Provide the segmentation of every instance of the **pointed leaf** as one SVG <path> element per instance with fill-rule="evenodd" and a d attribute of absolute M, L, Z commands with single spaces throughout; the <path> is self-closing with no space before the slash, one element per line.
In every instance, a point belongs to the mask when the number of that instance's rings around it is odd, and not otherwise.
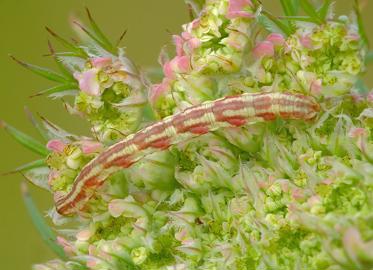
<path fill-rule="evenodd" d="M 295 21 L 302 21 L 306 22 L 315 23 L 315 20 L 312 18 L 308 16 L 283 16 L 279 17 L 280 20 Z"/>
<path fill-rule="evenodd" d="M 122 33 L 117 42 L 116 43 L 116 47 L 118 47 L 124 38 L 127 32 L 127 29 L 125 29 Z"/>
<path fill-rule="evenodd" d="M 280 0 L 282 7 L 286 16 L 296 16 L 298 14 L 299 6 L 299 1 L 297 0 Z"/>
<path fill-rule="evenodd" d="M 69 81 L 73 82 L 77 81 L 75 79 L 68 68 L 64 66 L 63 62 L 59 60 L 59 59 L 56 54 L 54 49 L 50 41 L 48 41 L 48 45 L 50 52 L 58 67 L 64 75 L 65 77 L 69 79 Z"/>
<path fill-rule="evenodd" d="M 276 17 L 270 13 L 266 11 L 263 11 L 262 14 L 264 15 L 259 15 L 258 17 L 259 23 L 260 23 L 269 31 L 273 33 L 273 32 L 281 32 L 287 36 L 291 35 L 292 34 L 292 30 L 284 23 L 282 22 Z"/>
<path fill-rule="evenodd" d="M 16 168 L 9 172 L 2 174 L 3 175 L 13 174 L 18 172 L 22 172 L 36 168 L 42 167 L 46 166 L 45 159 L 41 159 L 34 161 L 20 166 Z"/>
<path fill-rule="evenodd" d="M 354 9 L 356 16 L 359 32 L 360 35 L 365 46 L 369 46 L 369 42 L 365 29 L 361 12 L 360 0 L 354 0 Z"/>
<path fill-rule="evenodd" d="M 109 45 L 105 43 L 106 42 L 102 40 L 89 30 L 83 26 L 83 25 L 76 21 L 74 21 L 74 24 L 81 30 L 96 43 L 101 47 L 111 53 L 116 54 L 116 52 L 113 48 L 111 44 Z"/>
<path fill-rule="evenodd" d="M 54 94 L 60 92 L 71 90 L 76 90 L 78 89 L 78 85 L 75 83 L 69 83 L 67 84 L 59 85 L 43 90 L 36 93 L 30 96 L 30 97 L 34 97 L 44 95 L 49 95 Z"/>
<path fill-rule="evenodd" d="M 71 54 L 74 56 L 80 57 L 83 58 L 87 58 L 88 56 L 83 49 L 82 49 L 78 46 L 75 45 L 70 42 L 69 42 L 58 35 L 53 31 L 50 28 L 46 27 L 46 29 L 60 44 L 69 50 L 73 51 L 72 52 Z"/>
<path fill-rule="evenodd" d="M 191 8 L 192 14 L 194 18 L 198 16 L 202 9 L 205 3 L 205 0 L 185 0 L 185 3 Z"/>
<path fill-rule="evenodd" d="M 45 145 L 44 145 L 35 139 L 24 133 L 11 126 L 3 121 L 0 121 L 0 127 L 2 127 L 17 141 L 21 144 L 35 153 L 45 157 L 49 154 L 49 152 Z"/>
<path fill-rule="evenodd" d="M 319 14 L 317 12 L 315 7 L 311 4 L 309 0 L 298 0 L 300 1 L 300 5 L 307 15 L 309 15 L 315 22 L 322 23 L 322 19 L 321 21 Z"/>
<path fill-rule="evenodd" d="M 83 69 L 86 62 L 86 60 L 82 58 L 66 53 L 56 53 L 56 56 L 59 62 L 63 65 L 73 74 L 76 72 L 82 72 Z"/>
<path fill-rule="evenodd" d="M 61 259 L 66 260 L 67 257 L 62 247 L 57 244 L 55 235 L 51 228 L 48 225 L 44 219 L 43 215 L 39 211 L 36 206 L 28 190 L 27 184 L 22 181 L 21 186 L 22 195 L 28 212 L 31 218 L 33 223 L 37 230 L 40 234 L 45 242 Z"/>
<path fill-rule="evenodd" d="M 64 141 L 67 139 L 70 141 L 71 140 L 78 140 L 80 139 L 76 136 L 66 131 L 57 125 L 51 122 L 47 119 L 41 116 L 40 116 L 42 120 L 42 123 L 44 127 L 47 131 L 48 137 L 50 139 L 60 139 Z"/>
<path fill-rule="evenodd" d="M 30 182 L 38 187 L 39 187 L 48 191 L 50 191 L 50 188 L 48 182 L 49 174 L 50 170 L 46 165 L 44 161 L 44 166 L 42 167 L 37 167 L 26 170 L 23 172 L 23 176 Z"/>
<path fill-rule="evenodd" d="M 25 112 L 28 118 L 32 124 L 36 129 L 40 135 L 44 140 L 44 142 L 47 142 L 49 139 L 46 131 L 39 122 L 33 115 L 31 111 L 26 107 L 24 108 Z"/>
<path fill-rule="evenodd" d="M 41 67 L 34 65 L 21 61 L 14 57 L 15 56 L 10 55 L 11 58 L 19 64 L 28 69 L 34 73 L 47 79 L 53 81 L 57 82 L 64 83 L 68 81 L 68 79 L 60 74 L 46 68 Z"/>
<path fill-rule="evenodd" d="M 101 43 L 105 45 L 105 47 L 109 49 L 109 51 L 115 53 L 116 51 L 115 49 L 109 40 L 104 34 L 98 26 L 94 20 L 88 8 L 86 8 L 87 15 L 89 19 L 92 29 L 99 41 L 100 39 Z"/>
<path fill-rule="evenodd" d="M 319 15 L 322 20 L 326 20 L 326 19 L 328 15 L 328 13 L 332 3 L 332 0 L 324 0 L 324 3 L 318 11 Z"/>

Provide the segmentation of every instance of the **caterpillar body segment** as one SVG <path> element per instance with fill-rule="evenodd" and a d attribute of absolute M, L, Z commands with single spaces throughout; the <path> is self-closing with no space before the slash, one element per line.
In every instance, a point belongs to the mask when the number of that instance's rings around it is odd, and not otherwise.
<path fill-rule="evenodd" d="M 318 104 L 310 97 L 298 94 L 282 93 L 245 93 L 240 95 L 227 97 L 190 107 L 183 111 L 163 119 L 129 136 L 108 148 L 85 166 L 76 178 L 70 191 L 64 194 L 60 192 L 55 194 L 55 203 L 58 213 L 65 215 L 70 215 L 83 208 L 96 189 L 112 174 L 121 169 L 129 167 L 148 154 L 166 149 L 171 145 L 176 144 L 187 139 L 204 134 L 222 127 L 233 126 L 237 127 L 253 121 L 270 121 L 277 118 L 309 120 L 315 117 L 320 109 Z"/>

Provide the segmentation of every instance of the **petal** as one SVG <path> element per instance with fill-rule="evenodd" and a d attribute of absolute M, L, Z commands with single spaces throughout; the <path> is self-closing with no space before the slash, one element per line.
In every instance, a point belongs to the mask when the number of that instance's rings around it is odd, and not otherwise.
<path fill-rule="evenodd" d="M 349 136 L 352 138 L 356 138 L 362 136 L 366 134 L 366 130 L 363 128 L 352 128 L 349 132 Z"/>
<path fill-rule="evenodd" d="M 322 80 L 320 79 L 319 79 L 312 81 L 312 82 L 310 86 L 311 93 L 315 96 L 319 96 L 321 94 L 322 86 Z"/>
<path fill-rule="evenodd" d="M 53 139 L 53 140 L 48 141 L 47 146 L 48 149 L 56 153 L 62 153 L 66 145 L 63 141 L 57 139 Z"/>
<path fill-rule="evenodd" d="M 285 43 L 285 39 L 284 39 L 283 35 L 276 33 L 271 33 L 271 34 L 267 36 L 266 40 L 272 43 L 272 44 L 276 46 L 280 46 L 284 44 Z"/>
<path fill-rule="evenodd" d="M 100 94 L 100 87 L 99 83 L 97 79 L 97 70 L 95 69 L 91 69 L 82 73 L 78 76 L 79 84 L 80 89 L 84 92 L 90 95 L 97 96 L 101 95 Z"/>
<path fill-rule="evenodd" d="M 126 204 L 123 200 L 119 199 L 115 199 L 111 201 L 108 206 L 109 214 L 110 212 L 111 216 L 116 217 L 114 218 L 121 216 L 122 214 L 125 210 L 127 205 Z"/>
<path fill-rule="evenodd" d="M 228 19 L 232 19 L 240 17 L 252 18 L 255 15 L 249 12 L 250 11 L 245 11 L 244 8 L 247 7 L 251 7 L 252 5 L 251 1 L 249 0 L 229 0 L 229 2 L 228 11 L 226 16 Z"/>
<path fill-rule="evenodd" d="M 160 97 L 164 95 L 170 91 L 170 85 L 172 81 L 170 79 L 166 78 L 164 78 L 161 84 L 156 84 L 151 87 L 149 93 L 149 97 L 148 97 L 151 104 L 155 104 L 159 99 Z"/>
<path fill-rule="evenodd" d="M 367 99 L 369 102 L 373 102 L 373 90 L 369 92 L 367 96 Z"/>
<path fill-rule="evenodd" d="M 163 71 L 165 76 L 166 77 L 171 79 L 174 78 L 174 73 L 171 66 L 171 62 L 169 61 L 165 63 L 163 67 Z"/>
<path fill-rule="evenodd" d="M 258 58 L 257 59 L 261 58 L 265 56 L 269 56 L 270 57 L 274 55 L 274 44 L 268 41 L 263 41 L 259 43 L 258 43 L 254 49 L 253 50 L 254 57 Z"/>
<path fill-rule="evenodd" d="M 313 45 L 312 47 L 312 39 L 307 35 L 300 37 L 300 39 L 299 40 L 302 46 L 308 49 L 312 49 Z"/>
<path fill-rule="evenodd" d="M 111 64 L 112 63 L 112 59 L 108 57 L 98 57 L 96 58 L 92 58 L 91 61 L 92 65 L 97 68 L 102 68 L 107 66 Z"/>
<path fill-rule="evenodd" d="M 86 229 L 85 230 L 79 231 L 76 235 L 76 239 L 80 241 L 88 241 L 91 237 L 92 235 L 93 237 L 94 233 L 92 230 Z"/>
<path fill-rule="evenodd" d="M 184 42 L 183 38 L 177 35 L 173 35 L 173 40 L 176 47 L 176 52 L 178 56 L 181 56 L 185 54 L 183 47 Z"/>
<path fill-rule="evenodd" d="M 81 149 L 84 154 L 90 154 L 96 152 L 97 152 L 102 148 L 102 144 L 98 142 L 86 140 L 81 142 Z"/>
<path fill-rule="evenodd" d="M 176 56 L 175 58 L 171 60 L 171 66 L 174 72 L 179 73 L 185 73 L 189 71 L 190 69 L 190 60 L 188 56 Z"/>

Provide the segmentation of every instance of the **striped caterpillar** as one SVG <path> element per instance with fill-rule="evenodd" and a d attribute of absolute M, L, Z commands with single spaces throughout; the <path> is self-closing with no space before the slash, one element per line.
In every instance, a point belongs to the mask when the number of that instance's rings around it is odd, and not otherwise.
<path fill-rule="evenodd" d="M 280 93 L 246 93 L 235 96 L 230 96 L 196 105 L 174 115 L 165 118 L 127 137 L 123 140 L 111 146 L 87 164 L 76 178 L 70 191 L 66 193 L 56 192 L 54 198 L 57 211 L 63 215 L 70 215 L 83 208 L 85 204 L 92 196 L 97 188 L 112 174 L 120 169 L 129 167 L 143 157 L 153 152 L 166 149 L 171 145 L 176 144 L 187 139 L 204 134 L 222 127 L 238 127 L 251 122 L 274 120 L 278 117 L 285 119 L 296 119 L 309 120 L 315 117 L 320 108 L 318 104 L 310 97 L 298 94 Z"/>

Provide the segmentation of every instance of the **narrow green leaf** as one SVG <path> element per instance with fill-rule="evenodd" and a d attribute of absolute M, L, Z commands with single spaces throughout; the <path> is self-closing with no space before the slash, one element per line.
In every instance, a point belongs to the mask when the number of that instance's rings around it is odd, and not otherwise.
<path fill-rule="evenodd" d="M 284 32 L 275 24 L 267 17 L 261 14 L 257 16 L 258 23 L 264 27 L 268 32 L 273 33 L 279 33 L 284 34 Z"/>
<path fill-rule="evenodd" d="M 359 32 L 360 35 L 365 45 L 369 47 L 369 42 L 365 29 L 361 12 L 360 0 L 354 0 L 354 10 L 356 15 Z"/>
<path fill-rule="evenodd" d="M 112 46 L 107 44 L 99 38 L 93 33 L 89 30 L 83 26 L 83 25 L 76 21 L 72 22 L 89 37 L 101 47 L 107 51 L 111 53 L 116 54 L 115 48 L 114 50 Z"/>
<path fill-rule="evenodd" d="M 84 50 L 68 41 L 58 35 L 53 31 L 50 28 L 46 27 L 46 29 L 59 43 L 67 49 L 71 51 L 72 56 L 80 57 L 83 58 L 87 58 L 88 56 Z"/>
<path fill-rule="evenodd" d="M 280 0 L 280 2 L 284 11 L 285 15 L 290 16 L 296 16 L 298 12 L 299 4 L 299 2 L 298 1 L 290 0 Z"/>
<path fill-rule="evenodd" d="M 373 51 L 369 51 L 366 56 L 365 61 L 366 64 L 371 64 L 369 63 L 373 62 Z"/>
<path fill-rule="evenodd" d="M 88 8 L 86 8 L 86 12 L 92 29 L 96 36 L 101 42 L 103 44 L 109 49 L 110 49 L 110 52 L 114 52 L 115 54 L 116 50 L 115 49 L 109 40 L 104 34 L 98 26 L 96 22 L 94 20 Z"/>
<path fill-rule="evenodd" d="M 291 35 L 292 34 L 292 30 L 285 24 L 282 22 L 276 17 L 270 13 L 264 10 L 263 10 L 262 14 L 264 15 L 260 16 L 259 17 L 259 22 L 264 22 L 264 27 L 265 25 L 269 26 L 268 21 L 269 21 L 279 29 L 287 36 Z M 267 20 L 264 19 L 266 18 Z M 268 28 L 267 30 L 269 30 Z"/>
<path fill-rule="evenodd" d="M 295 16 L 297 15 L 299 6 L 299 2 L 298 1 L 290 0 L 280 0 L 282 6 L 285 14 L 287 16 Z M 288 21 L 288 25 L 290 29 L 294 32 L 296 31 L 296 26 L 294 22 L 290 21 Z"/>
<path fill-rule="evenodd" d="M 76 141 L 80 139 L 80 138 L 66 131 L 57 125 L 53 123 L 44 117 L 42 116 L 40 116 L 43 126 L 46 130 L 49 138 L 52 139 L 58 139 L 72 141 Z"/>
<path fill-rule="evenodd" d="M 35 139 L 24 133 L 20 131 L 3 121 L 0 121 L 0 127 L 4 128 L 13 138 L 21 144 L 35 153 L 36 153 L 44 157 L 46 157 L 49 153 L 49 152 L 45 145 L 44 145 Z"/>
<path fill-rule="evenodd" d="M 299 21 L 310 22 L 314 23 L 315 21 L 314 19 L 308 16 L 281 16 L 277 18 L 281 20 L 295 21 Z"/>
<path fill-rule="evenodd" d="M 59 85 L 43 90 L 36 93 L 30 96 L 30 97 L 34 97 L 44 95 L 48 95 L 52 94 L 69 90 L 74 90 L 78 89 L 78 85 L 75 83 L 69 83 L 67 84 Z"/>
<path fill-rule="evenodd" d="M 16 173 L 21 172 L 23 172 L 32 169 L 41 167 L 46 166 L 45 159 L 38 159 L 40 160 L 33 161 L 29 163 L 22 165 L 12 170 L 13 171 L 6 172 L 0 175 L 7 175 Z"/>
<path fill-rule="evenodd" d="M 57 255 L 63 260 L 68 259 L 62 247 L 57 244 L 55 234 L 45 221 L 43 215 L 39 211 L 36 206 L 28 190 L 27 183 L 22 181 L 21 188 L 22 194 L 26 208 L 31 218 L 34 225 L 44 241 L 54 252 Z"/>
<path fill-rule="evenodd" d="M 48 45 L 50 53 L 55 61 L 58 67 L 65 76 L 65 77 L 69 79 L 69 81 L 74 82 L 75 82 L 75 79 L 71 73 L 69 69 L 67 69 L 63 63 L 63 62 L 60 61 L 56 54 L 51 42 L 48 39 Z"/>
<path fill-rule="evenodd" d="M 193 18 L 196 18 L 198 16 L 202 9 L 205 3 L 205 0 L 185 0 L 185 3 L 190 7 L 192 12 Z"/>
<path fill-rule="evenodd" d="M 11 58 L 19 64 L 28 69 L 34 73 L 43 77 L 49 80 L 57 82 L 64 83 L 68 81 L 68 79 L 60 74 L 46 68 L 41 67 L 34 65 L 21 61 L 14 57 L 15 56 L 10 55 Z"/>
<path fill-rule="evenodd" d="M 321 19 L 325 21 L 329 11 L 330 7 L 332 3 L 332 0 L 324 0 L 324 3 L 318 11 L 318 13 Z"/>
<path fill-rule="evenodd" d="M 34 116 L 30 110 L 26 107 L 24 109 L 27 116 L 30 121 L 35 128 L 43 139 L 44 139 L 44 142 L 47 142 L 49 140 L 47 132 L 39 122 Z"/>
<path fill-rule="evenodd" d="M 51 191 L 50 186 L 48 182 L 50 171 L 49 167 L 45 164 L 45 166 L 32 168 L 28 170 L 23 170 L 25 171 L 21 172 L 26 179 L 31 183 L 36 186 L 40 188 L 50 192 Z"/>
<path fill-rule="evenodd" d="M 116 43 L 115 47 L 118 47 L 124 38 L 127 33 L 127 29 L 125 29 L 120 36 L 117 42 Z"/>
<path fill-rule="evenodd" d="M 317 12 L 315 7 L 311 4 L 309 0 L 299 0 L 300 4 L 300 5 L 307 15 L 308 15 L 316 21 L 316 22 L 321 23 L 322 23 L 322 20 L 320 18 L 318 13 Z"/>

